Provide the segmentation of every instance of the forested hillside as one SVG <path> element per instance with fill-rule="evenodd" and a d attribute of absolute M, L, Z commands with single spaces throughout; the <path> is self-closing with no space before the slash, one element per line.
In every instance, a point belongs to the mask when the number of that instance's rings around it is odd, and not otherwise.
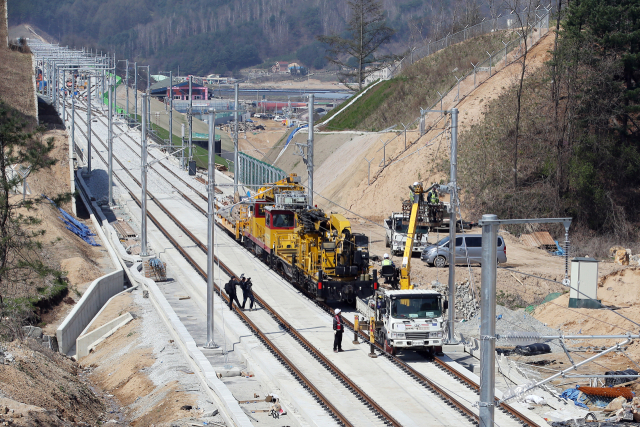
<path fill-rule="evenodd" d="M 225 72 L 262 63 L 266 58 L 297 57 L 309 67 L 321 67 L 325 65 L 323 48 L 315 40 L 315 36 L 338 33 L 343 30 L 350 9 L 348 2 L 340 0 L 84 0 L 8 0 L 10 25 L 29 23 L 43 29 L 66 45 L 92 47 L 116 53 L 118 57 L 134 59 L 157 68 L 176 71 L 179 64 L 181 72 L 203 74 L 211 72 Z M 446 0 L 383 0 L 389 23 L 397 32 L 391 47 L 396 54 L 418 45 L 426 38 L 435 38 L 450 31 L 453 26 L 463 27 L 480 19 L 480 2 L 469 0 L 453 2 Z"/>
<path fill-rule="evenodd" d="M 640 227 L 640 77 L 640 3 L 636 0 L 577 0 L 570 3 L 564 13 L 551 59 L 545 68 L 527 76 L 520 91 L 517 82 L 499 98 L 488 105 L 484 121 L 460 136 L 460 172 L 462 187 L 473 214 L 494 213 L 506 218 L 551 217 L 571 217 L 584 229 L 612 235 L 616 238 L 636 241 Z"/>

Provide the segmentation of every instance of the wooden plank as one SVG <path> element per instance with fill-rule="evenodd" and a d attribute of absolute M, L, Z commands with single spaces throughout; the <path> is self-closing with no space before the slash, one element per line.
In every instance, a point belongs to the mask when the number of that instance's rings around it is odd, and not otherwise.
<path fill-rule="evenodd" d="M 520 238 L 522 242 L 525 246 L 532 247 L 539 247 L 540 243 L 536 238 L 534 234 L 522 234 Z"/>
<path fill-rule="evenodd" d="M 555 248 L 555 242 L 550 234 L 546 231 L 542 231 L 538 232 L 534 232 L 533 234 L 535 237 L 537 241 L 539 241 L 541 246 L 551 246 Z"/>

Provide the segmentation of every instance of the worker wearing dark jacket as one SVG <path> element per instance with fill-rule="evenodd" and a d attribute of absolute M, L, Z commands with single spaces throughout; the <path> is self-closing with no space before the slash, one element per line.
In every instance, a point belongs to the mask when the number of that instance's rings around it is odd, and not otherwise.
<path fill-rule="evenodd" d="M 237 306 L 240 307 L 240 304 L 237 298 L 237 294 L 236 287 L 238 284 L 237 280 L 235 278 L 231 278 L 231 279 L 225 286 L 225 291 L 229 297 L 229 309 L 232 310 L 233 301 L 235 300 Z M 244 275 L 240 276 L 244 278 Z"/>
<path fill-rule="evenodd" d="M 341 311 L 338 307 L 335 311 L 335 315 L 333 319 L 334 340 L 333 349 L 335 353 L 343 351 L 341 347 L 342 337 L 344 330 L 344 326 L 340 315 Z"/>
<path fill-rule="evenodd" d="M 249 309 L 253 311 L 253 307 L 255 299 L 252 289 L 252 285 L 251 278 L 245 279 L 243 276 L 240 282 L 240 286 L 243 292 L 243 299 L 242 308 L 244 311 L 247 299 L 250 299 L 250 305 Z"/>

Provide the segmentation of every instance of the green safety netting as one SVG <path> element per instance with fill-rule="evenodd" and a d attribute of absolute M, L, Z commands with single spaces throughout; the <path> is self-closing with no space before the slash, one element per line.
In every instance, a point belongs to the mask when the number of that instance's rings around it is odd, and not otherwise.
<path fill-rule="evenodd" d="M 199 133 L 194 132 L 192 135 L 193 135 L 193 138 L 202 139 L 207 139 L 209 138 L 209 134 Z M 215 134 L 217 140 L 221 138 L 220 134 Z"/>
<path fill-rule="evenodd" d="M 547 295 L 540 304 L 536 305 L 531 305 L 527 306 L 525 310 L 526 310 L 527 313 L 532 313 L 535 309 L 538 306 L 544 304 L 553 300 L 564 294 L 560 292 L 555 292 Z"/>
<path fill-rule="evenodd" d="M 102 96 L 102 100 L 105 105 L 108 104 L 108 92 L 104 92 Z M 125 109 L 116 106 L 116 114 L 124 114 L 126 113 Z M 121 84 L 122 84 L 122 79 L 121 77 L 116 75 L 116 87 Z M 107 76 L 110 77 L 113 75 L 107 72 Z"/>

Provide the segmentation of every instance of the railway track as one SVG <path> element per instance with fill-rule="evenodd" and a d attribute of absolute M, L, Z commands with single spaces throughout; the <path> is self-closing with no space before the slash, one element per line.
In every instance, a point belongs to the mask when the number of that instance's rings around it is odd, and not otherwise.
<path fill-rule="evenodd" d="M 293 335 L 295 340 L 307 351 L 313 354 L 318 363 L 334 374 L 338 379 L 362 404 L 376 415 L 383 425 L 400 427 L 402 425 L 370 397 L 356 384 L 298 332 L 293 328 L 262 299 L 256 294 L 257 301 L 288 333 Z M 236 312 L 243 321 L 265 345 L 308 390 L 316 396 L 321 406 L 331 412 L 336 421 L 345 426 L 354 426 L 353 422 L 348 419 L 313 383 L 296 365 L 278 347 L 251 319 L 246 313 L 236 309 Z M 206 272 L 192 256 L 185 249 L 166 229 L 162 224 L 152 213 L 148 212 L 149 218 L 155 225 L 172 243 L 202 277 L 206 279 Z M 151 194 L 149 194 L 150 199 L 203 251 L 207 252 L 206 246 L 192 233 Z M 140 200 L 123 180 L 116 175 L 116 178 L 136 203 L 140 206 Z M 114 158 L 115 160 L 136 184 L 140 187 L 140 182 L 124 166 L 118 159 Z M 230 268 L 216 257 L 216 261 L 229 276 L 236 277 Z M 217 283 L 214 283 L 216 293 L 228 302 L 228 297 Z M 92 130 L 93 136 L 106 148 L 105 144 L 96 132 Z M 107 161 L 98 150 L 94 151 L 106 166 Z M 80 131 L 86 139 L 86 134 L 81 128 Z"/>
<path fill-rule="evenodd" d="M 436 383 L 397 357 L 386 353 L 380 345 L 376 344 L 377 349 L 390 361 L 409 376 L 423 386 L 439 395 L 450 405 L 454 407 L 470 420 L 478 422 L 478 417 L 472 409 L 446 388 Z M 360 390 L 341 372 L 334 366 L 294 328 L 261 298 L 256 295 L 259 304 L 271 313 L 272 317 L 306 349 L 317 356 L 318 362 L 329 369 L 334 370 L 348 389 L 362 396 L 367 394 Z M 459 382 L 477 393 L 480 388 L 477 384 L 436 357 L 433 362 L 438 368 L 446 372 Z M 185 257 L 198 271 L 206 279 L 206 274 L 181 246 L 166 231 L 159 221 L 150 216 L 153 222 L 176 246 Z M 501 408 L 504 413 L 512 418 L 519 420 L 523 425 L 532 426 L 539 425 L 509 405 L 503 405 Z M 165 208 L 161 207 L 164 213 L 172 219 L 184 233 L 188 235 L 198 248 L 206 253 L 207 247 Z M 206 210 L 176 187 L 167 177 L 156 171 L 172 188 L 201 213 L 206 215 Z M 269 348 L 277 355 L 278 351 L 268 342 L 268 337 L 261 336 L 258 328 L 253 324 L 245 313 L 238 311 L 240 316 Z M 207 197 L 179 176 L 167 166 L 159 162 L 161 166 L 184 185 L 206 202 Z M 367 401 L 371 408 L 387 421 L 388 425 L 401 425 L 385 414 L 382 408 L 377 409 L 374 401 Z M 235 277 L 234 272 L 221 262 L 220 264 L 230 277 Z M 138 180 L 116 159 L 119 164 L 139 186 Z M 216 285 L 216 292 L 228 301 L 226 294 Z M 328 409 L 335 414 L 330 403 L 320 399 Z M 123 134 L 139 147 L 139 143 L 127 133 Z M 305 376 L 294 371 L 297 377 L 306 384 Z M 344 318 L 346 326 L 353 331 L 353 324 Z M 318 304 L 326 311 L 330 312 L 331 308 L 325 304 Z M 138 198 L 129 190 L 130 195 L 140 205 Z M 154 202 L 160 207 L 160 203 L 150 194 Z M 127 144 L 129 148 L 139 157 L 138 153 Z M 361 332 L 361 338 L 368 339 Z M 344 423 L 339 415 L 335 416 Z M 104 145 L 102 141 L 96 133 L 97 138 Z M 310 390 L 315 392 L 313 387 L 309 386 Z M 123 129 L 116 125 L 122 133 Z M 119 178 L 118 180 L 127 188 Z M 105 124 L 98 115 L 100 121 Z"/>

